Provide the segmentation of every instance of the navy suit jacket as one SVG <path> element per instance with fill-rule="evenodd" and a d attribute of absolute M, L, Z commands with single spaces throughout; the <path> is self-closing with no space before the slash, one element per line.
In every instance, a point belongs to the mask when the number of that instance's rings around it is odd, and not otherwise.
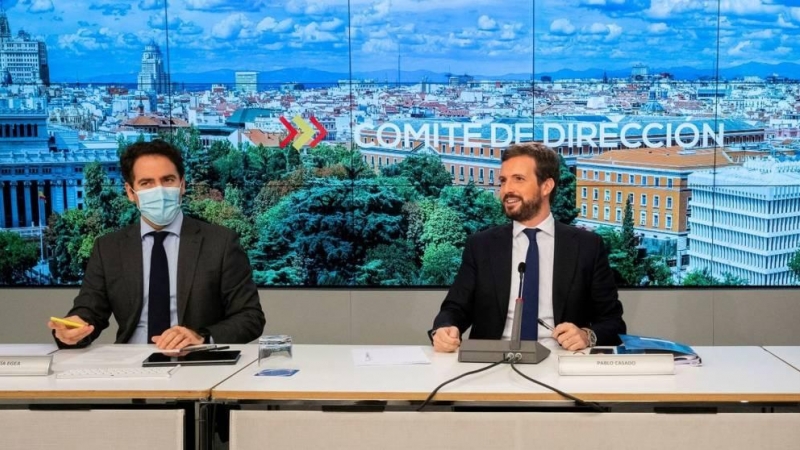
<path fill-rule="evenodd" d="M 594 233 L 556 222 L 555 227 L 553 285 L 553 306 L 555 323 L 569 322 L 578 326 L 592 329 L 597 337 L 597 345 L 616 345 L 620 343 L 618 335 L 626 333 L 626 325 L 622 318 L 623 308 L 618 296 L 613 274 L 608 262 L 607 253 L 601 237 Z M 501 339 L 505 325 L 509 306 L 512 256 L 513 224 L 508 224 L 488 229 L 470 236 L 466 243 L 458 273 L 434 321 L 432 331 L 444 326 L 457 326 L 462 335 L 471 327 L 470 339 Z"/>
<path fill-rule="evenodd" d="M 228 229 L 184 216 L 182 224 L 178 258 L 177 302 L 178 324 L 197 332 L 201 329 L 208 330 L 215 343 L 247 343 L 262 335 L 265 320 L 247 256 L 240 245 L 236 233 Z M 95 331 L 76 346 L 88 346 L 109 324 L 109 318 L 112 313 L 119 325 L 115 343 L 127 343 L 139 322 L 143 306 L 143 284 L 142 241 L 139 222 L 96 239 L 79 294 L 67 316 L 76 315 L 95 326 Z"/>

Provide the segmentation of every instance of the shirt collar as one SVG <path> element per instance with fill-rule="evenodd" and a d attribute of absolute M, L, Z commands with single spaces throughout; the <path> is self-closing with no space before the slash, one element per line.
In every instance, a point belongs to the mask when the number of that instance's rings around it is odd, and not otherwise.
<path fill-rule="evenodd" d="M 537 228 L 543 233 L 551 237 L 554 237 L 555 225 L 555 220 L 551 212 L 544 220 L 537 225 L 531 228 Z M 527 228 L 529 228 L 517 221 L 513 221 L 513 237 L 515 238 Z"/>
<path fill-rule="evenodd" d="M 180 232 L 182 225 L 183 215 L 182 211 L 179 211 L 175 219 L 168 225 L 162 229 L 157 231 L 163 231 L 171 233 L 177 236 L 180 236 Z M 140 230 L 142 239 L 149 233 L 158 230 L 156 230 L 143 219 L 140 218 L 141 230 Z"/>

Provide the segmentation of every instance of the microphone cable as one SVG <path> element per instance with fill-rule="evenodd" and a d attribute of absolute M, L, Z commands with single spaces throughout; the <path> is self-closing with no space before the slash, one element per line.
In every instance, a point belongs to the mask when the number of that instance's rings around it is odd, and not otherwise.
<path fill-rule="evenodd" d="M 608 411 L 596 402 L 588 402 L 528 376 L 521 372 L 516 366 L 517 359 L 512 357 L 506 357 L 502 360 L 475 370 L 463 373 L 442 383 L 434 389 L 417 409 L 416 411 L 421 412 L 427 406 L 428 406 L 440 389 L 453 382 L 465 377 L 483 372 L 502 364 L 506 363 L 510 365 L 513 371 L 525 379 L 529 381 L 552 391 L 566 398 L 575 402 L 576 406 L 583 406 L 588 407 L 597 412 L 606 412 Z"/>
<path fill-rule="evenodd" d="M 442 383 L 434 389 L 424 401 L 417 409 L 417 411 L 421 411 L 428 405 L 438 392 L 440 389 L 449 384 L 467 376 L 476 374 L 490 369 L 499 365 L 507 362 L 506 358 L 502 360 L 479 369 L 463 373 Z"/>

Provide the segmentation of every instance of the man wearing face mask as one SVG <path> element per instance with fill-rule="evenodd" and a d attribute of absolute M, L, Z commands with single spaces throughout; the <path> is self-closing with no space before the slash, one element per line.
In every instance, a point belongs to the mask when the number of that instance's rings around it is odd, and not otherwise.
<path fill-rule="evenodd" d="M 550 347 L 560 347 L 573 351 L 596 345 L 618 345 L 620 335 L 626 331 L 622 308 L 602 240 L 597 234 L 556 222 L 550 210 L 560 173 L 560 161 L 555 151 L 542 144 L 530 142 L 510 146 L 502 155 L 500 173 L 500 196 L 504 213 L 513 223 L 488 229 L 470 236 L 466 243 L 460 268 L 429 333 L 436 352 L 454 352 L 460 347 L 462 334 L 471 327 L 470 339 L 510 339 L 517 296 L 522 292 L 521 340 L 537 340 Z"/>
<path fill-rule="evenodd" d="M 184 166 L 180 152 L 167 142 L 157 140 L 152 142 L 140 142 L 129 146 L 121 156 L 120 164 L 128 199 L 137 204 L 141 214 L 140 222 L 96 239 L 79 294 L 65 319 L 84 325 L 74 329 L 52 321 L 48 323 L 59 345 L 81 347 L 88 345 L 108 326 L 109 317 L 113 313 L 119 326 L 115 343 L 152 343 L 161 349 L 173 349 L 201 343 L 247 343 L 262 335 L 265 320 L 247 257 L 233 231 L 184 216 L 181 210 L 181 198 L 185 191 Z"/>

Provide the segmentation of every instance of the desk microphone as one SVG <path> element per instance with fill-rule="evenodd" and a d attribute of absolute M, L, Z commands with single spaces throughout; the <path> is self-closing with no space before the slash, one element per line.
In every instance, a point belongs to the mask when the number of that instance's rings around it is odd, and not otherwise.
<path fill-rule="evenodd" d="M 521 341 L 521 325 L 523 305 L 523 295 L 524 275 L 527 263 L 523 262 L 518 265 L 520 281 L 519 295 L 515 303 L 515 311 L 512 323 L 511 341 L 495 340 L 471 339 L 464 340 L 460 346 L 458 358 L 459 362 L 484 363 L 497 363 L 501 361 L 526 364 L 536 364 L 542 361 L 550 354 L 550 350 L 537 341 Z"/>
<path fill-rule="evenodd" d="M 520 279 L 519 284 L 518 297 L 516 298 L 514 315 L 512 323 L 512 329 L 510 346 L 510 350 L 515 351 L 519 350 L 521 344 L 520 342 L 521 330 L 522 310 L 524 306 L 523 297 L 524 277 L 526 266 L 526 262 L 520 262 L 518 266 L 519 277 Z"/>

